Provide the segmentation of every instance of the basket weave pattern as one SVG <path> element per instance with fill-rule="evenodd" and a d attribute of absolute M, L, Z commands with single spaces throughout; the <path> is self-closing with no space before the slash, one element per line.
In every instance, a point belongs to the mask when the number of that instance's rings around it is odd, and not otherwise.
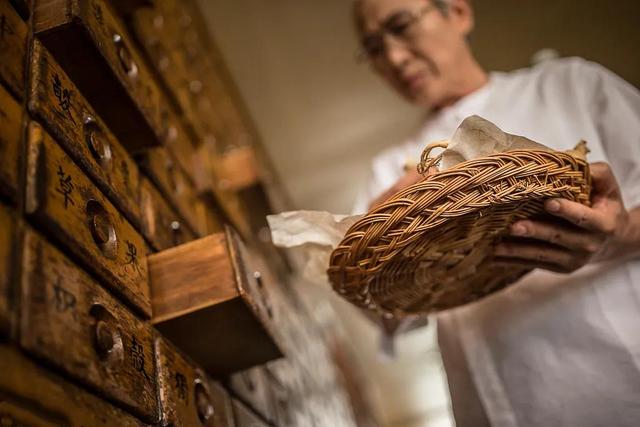
<path fill-rule="evenodd" d="M 558 197 L 589 204 L 590 178 L 587 162 L 578 156 L 562 152 L 538 150 L 514 150 L 466 161 L 446 170 L 429 175 L 419 182 L 401 191 L 371 211 L 350 228 L 341 243 L 332 253 L 328 275 L 335 290 L 356 305 L 396 316 L 437 311 L 468 303 L 504 287 L 530 270 L 523 268 L 497 266 L 492 263 L 493 247 L 508 231 L 510 225 L 517 220 L 545 215 L 543 205 L 545 198 Z M 422 174 L 440 159 L 427 157 L 433 148 L 447 146 L 436 142 L 425 149 L 419 169 Z"/>

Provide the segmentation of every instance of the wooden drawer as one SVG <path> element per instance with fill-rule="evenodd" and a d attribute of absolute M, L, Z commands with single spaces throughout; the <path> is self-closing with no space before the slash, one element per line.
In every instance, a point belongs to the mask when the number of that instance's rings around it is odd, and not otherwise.
<path fill-rule="evenodd" d="M 13 278 L 15 273 L 14 268 L 17 256 L 16 251 L 17 231 L 16 222 L 14 216 L 5 205 L 0 204 L 0 336 L 7 336 L 10 330 L 12 305 L 10 302 L 11 289 L 14 282 Z"/>
<path fill-rule="evenodd" d="M 14 202 L 16 200 L 19 183 L 19 154 L 23 132 L 23 112 L 21 107 L 18 102 L 14 100 L 6 90 L 0 84 L 0 195 L 4 195 Z"/>
<path fill-rule="evenodd" d="M 187 71 L 179 59 L 179 53 L 176 49 L 175 41 L 181 37 L 178 33 L 175 18 L 164 16 L 157 7 L 140 9 L 131 16 L 131 24 L 133 32 L 169 90 L 183 114 L 192 122 L 194 115 L 190 105 Z"/>
<path fill-rule="evenodd" d="M 53 54 L 80 90 L 126 148 L 133 152 L 163 143 L 166 135 L 166 120 L 169 110 L 160 88 L 138 52 L 124 25 L 115 15 L 109 4 L 101 0 L 36 0 L 34 14 L 34 29 L 36 34 Z"/>
<path fill-rule="evenodd" d="M 275 421 L 275 411 L 273 397 L 266 373 L 262 367 L 254 367 L 232 375 L 228 381 L 229 389 L 245 403 L 264 418 L 270 421 Z"/>
<path fill-rule="evenodd" d="M 141 204 L 143 224 L 143 232 L 146 238 L 156 251 L 167 249 L 172 247 L 195 239 L 196 237 L 187 224 L 182 221 L 179 215 L 175 213 L 174 209 L 166 202 L 150 181 L 142 177 L 141 186 Z"/>
<path fill-rule="evenodd" d="M 192 61 L 186 61 L 183 43 L 187 33 L 191 33 L 188 24 L 185 29 L 180 23 L 179 19 L 173 12 L 166 9 L 161 3 L 154 8 L 147 8 L 137 11 L 132 18 L 133 31 L 151 60 L 156 66 L 162 79 L 175 99 L 178 106 L 200 138 L 212 137 L 220 124 L 213 109 L 213 103 L 202 102 L 199 98 L 208 92 L 205 86 L 211 78 L 216 78 L 210 73 L 199 73 L 197 65 Z M 218 126 L 211 124 L 216 121 Z M 180 8 L 185 8 L 183 3 Z"/>
<path fill-rule="evenodd" d="M 196 204 L 197 196 L 195 189 L 189 178 L 179 165 L 171 153 L 165 147 L 160 147 L 148 151 L 139 156 L 140 166 L 162 193 L 172 204 L 181 215 L 198 235 L 202 235 L 206 233 L 205 226 L 205 219 L 200 216 L 199 211 L 192 208 Z"/>
<path fill-rule="evenodd" d="M 7 0 L 0 2 L 0 81 L 10 89 L 14 96 L 22 99 L 24 90 L 24 78 L 26 57 L 28 28 L 26 23 L 22 20 L 12 5 Z"/>
<path fill-rule="evenodd" d="M 91 182 L 47 133 L 36 122 L 31 122 L 28 131 L 27 177 L 25 211 L 35 221 L 55 235 L 86 267 L 102 278 L 105 284 L 148 317 L 151 313 L 144 240 Z"/>
<path fill-rule="evenodd" d="M 253 148 L 249 146 L 244 146 L 231 149 L 221 155 L 217 167 L 220 182 L 224 182 L 224 186 L 232 190 L 238 190 L 255 185 L 259 179 L 259 171 L 256 156 Z"/>
<path fill-rule="evenodd" d="M 237 400 L 233 399 L 232 402 L 235 423 L 235 427 L 268 427 L 268 424 L 257 415 L 254 413 L 242 403 Z"/>
<path fill-rule="evenodd" d="M 162 425 L 179 427 L 184 426 L 226 427 L 231 425 L 231 411 L 229 398 L 224 390 L 217 384 L 209 381 L 205 373 L 199 368 L 189 361 L 172 345 L 158 335 L 155 345 L 160 399 L 162 411 Z"/>
<path fill-rule="evenodd" d="M 256 279 L 260 274 L 247 263 L 248 252 L 236 234 L 228 227 L 225 233 L 218 233 L 150 256 L 149 261 L 154 317 L 152 321 L 159 330 L 207 371 L 215 375 L 233 373 L 282 356 L 278 342 L 279 336 L 274 327 L 274 321 L 279 315 L 272 310 L 268 296 Z"/>
<path fill-rule="evenodd" d="M 247 237 L 251 235 L 249 224 L 246 219 L 246 215 L 243 209 L 240 199 L 220 177 L 217 167 L 219 160 L 219 155 L 216 151 L 215 145 L 209 141 L 205 141 L 197 149 L 194 164 L 194 175 L 196 190 L 201 196 L 210 200 L 215 205 L 220 207 L 221 212 L 227 221 L 235 226 L 243 236 Z"/>
<path fill-rule="evenodd" d="M 73 159 L 119 209 L 124 212 L 129 220 L 136 225 L 140 225 L 139 188 L 139 174 L 137 165 L 85 99 L 77 88 L 42 44 L 35 40 L 31 58 L 29 109 L 32 114 L 43 122 Z"/>
<path fill-rule="evenodd" d="M 139 420 L 89 393 L 38 366 L 15 349 L 6 345 L 0 345 L 0 425 L 11 427 L 27 426 L 40 427 L 56 426 L 79 427 L 131 427 L 143 425 Z"/>
<path fill-rule="evenodd" d="M 32 230 L 26 230 L 23 247 L 23 259 L 21 285 L 20 343 L 23 348 L 41 358 L 45 358 L 78 381 L 98 390 L 105 396 L 120 403 L 147 422 L 156 422 L 158 411 L 156 374 L 154 365 L 153 334 L 151 327 L 136 318 L 86 273 L 75 265 L 57 249 Z"/>

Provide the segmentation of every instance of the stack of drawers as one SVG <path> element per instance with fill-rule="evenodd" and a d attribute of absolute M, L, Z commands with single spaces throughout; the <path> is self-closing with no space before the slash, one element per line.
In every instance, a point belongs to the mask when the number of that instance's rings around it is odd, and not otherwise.
<path fill-rule="evenodd" d="M 0 425 L 139 426 L 353 426 L 353 418 L 321 336 L 284 284 L 286 267 L 279 255 L 259 238 L 264 217 L 275 205 L 281 210 L 283 198 L 250 121 L 193 2 L 172 0 L 0 0 Z"/>

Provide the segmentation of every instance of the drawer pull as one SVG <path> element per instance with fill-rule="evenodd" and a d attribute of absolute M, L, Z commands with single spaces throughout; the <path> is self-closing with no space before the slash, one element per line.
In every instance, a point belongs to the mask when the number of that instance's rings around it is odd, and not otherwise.
<path fill-rule="evenodd" d="M 94 347 L 99 356 L 112 364 L 119 363 L 124 360 L 123 340 L 119 329 L 115 326 L 116 320 L 101 304 L 96 304 L 90 308 L 90 315 L 95 319 L 95 323 L 93 327 Z"/>
<path fill-rule="evenodd" d="M 90 150 L 91 153 L 94 158 L 104 170 L 110 170 L 112 165 L 112 152 L 111 147 L 105 136 L 103 131 L 92 117 L 88 116 L 85 120 L 84 129 L 85 141 Z"/>
<path fill-rule="evenodd" d="M 197 378 L 194 382 L 194 393 L 196 405 L 197 414 L 200 421 L 205 426 L 209 421 L 215 414 L 215 411 L 210 397 L 201 380 Z"/>
<path fill-rule="evenodd" d="M 88 218 L 88 224 L 94 241 L 106 257 L 112 259 L 116 259 L 118 242 L 116 232 L 108 213 L 100 203 L 94 200 L 89 200 L 87 204 L 86 211 Z"/>
<path fill-rule="evenodd" d="M 258 271 L 254 271 L 253 276 L 256 281 L 260 295 L 262 304 L 266 311 L 269 319 L 273 319 L 273 311 L 269 300 L 265 292 L 261 273 Z"/>
<path fill-rule="evenodd" d="M 125 44 L 122 36 L 117 33 L 113 35 L 113 41 L 116 46 L 118 58 L 121 65 L 125 72 L 132 78 L 137 77 L 138 72 L 138 68 L 133 59 L 129 50 Z"/>

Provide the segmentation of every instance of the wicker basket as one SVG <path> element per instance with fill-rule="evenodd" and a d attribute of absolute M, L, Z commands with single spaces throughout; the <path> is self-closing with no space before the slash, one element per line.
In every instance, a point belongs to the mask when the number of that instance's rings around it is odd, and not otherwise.
<path fill-rule="evenodd" d="M 508 227 L 517 220 L 547 215 L 543 208 L 544 199 L 558 197 L 588 204 L 591 184 L 584 141 L 570 152 L 535 150 L 513 150 L 463 162 L 447 170 L 434 173 L 396 194 L 374 209 L 352 226 L 331 256 L 328 274 L 335 290 L 356 305 L 394 316 L 433 312 L 458 306 L 479 299 L 508 285 L 530 270 L 525 268 L 497 266 L 492 262 L 494 245 L 508 233 Z M 418 170 L 423 173 L 438 162 L 441 156 L 429 158 L 430 150 L 447 145 L 441 142 L 430 145 L 425 149 Z"/>

